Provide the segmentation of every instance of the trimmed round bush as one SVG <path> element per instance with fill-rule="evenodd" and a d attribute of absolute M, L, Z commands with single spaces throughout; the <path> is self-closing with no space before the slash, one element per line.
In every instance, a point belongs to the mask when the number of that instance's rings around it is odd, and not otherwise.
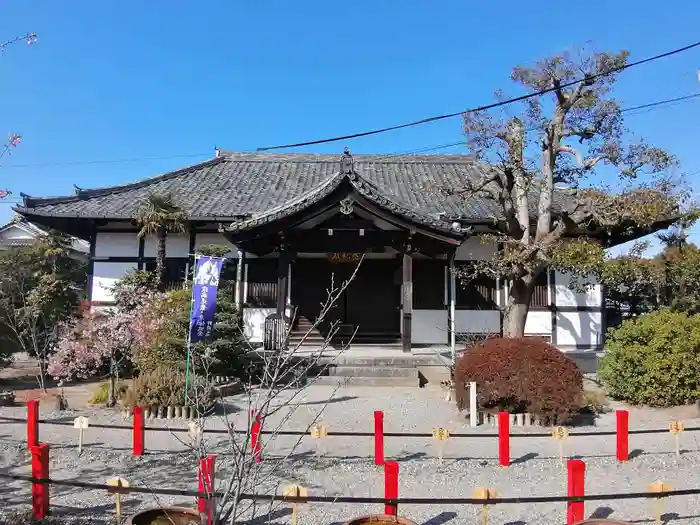
<path fill-rule="evenodd" d="M 624 321 L 619 328 L 610 330 L 607 335 L 604 355 L 600 364 L 598 375 L 612 397 L 634 404 L 661 407 L 673 406 L 693 402 L 700 398 L 700 315 L 689 315 L 664 309 Z"/>
<path fill-rule="evenodd" d="M 480 343 L 468 349 L 458 361 L 455 370 L 455 383 L 458 406 L 461 411 L 468 406 L 468 382 L 477 382 L 477 402 L 480 410 L 490 412 L 508 411 L 512 413 L 529 413 L 548 418 L 565 419 L 580 409 L 583 397 L 583 377 L 575 362 L 542 339 L 494 338 Z"/>

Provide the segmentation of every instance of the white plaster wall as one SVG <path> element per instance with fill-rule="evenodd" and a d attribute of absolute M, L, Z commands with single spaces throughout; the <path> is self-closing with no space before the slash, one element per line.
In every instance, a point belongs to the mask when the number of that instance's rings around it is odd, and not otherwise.
<path fill-rule="evenodd" d="M 448 312 L 445 310 L 413 310 L 412 321 L 411 342 L 415 344 L 447 344 L 449 336 L 448 331 Z"/>
<path fill-rule="evenodd" d="M 208 245 L 215 245 L 231 247 L 231 251 L 225 255 L 226 257 L 233 258 L 238 258 L 238 252 L 234 245 L 233 245 L 220 233 L 197 233 L 195 236 L 195 251 L 197 251 L 200 247 Z"/>
<path fill-rule="evenodd" d="M 455 333 L 500 333 L 500 313 L 496 310 L 455 310 Z"/>
<path fill-rule="evenodd" d="M 96 261 L 94 263 L 91 296 L 91 301 L 105 302 L 114 300 L 112 288 L 129 270 L 137 268 L 137 263 L 111 262 L 102 262 Z"/>
<path fill-rule="evenodd" d="M 550 311 L 534 311 L 530 310 L 527 317 L 524 331 L 526 335 L 551 335 L 552 331 L 552 316 Z"/>
<path fill-rule="evenodd" d="M 487 242 L 482 242 L 482 237 L 476 236 L 467 238 L 457 249 L 456 254 L 456 260 L 489 260 L 497 253 L 497 245 L 491 241 Z"/>
<path fill-rule="evenodd" d="M 249 341 L 253 343 L 259 343 L 263 342 L 264 328 L 264 322 L 266 317 L 276 312 L 276 309 L 272 308 L 247 308 L 243 308 L 243 316 L 244 334 Z"/>
<path fill-rule="evenodd" d="M 594 346 L 602 344 L 602 316 L 601 312 L 557 312 L 556 317 L 556 336 L 557 346 L 565 347 L 568 346 Z"/>
<path fill-rule="evenodd" d="M 5 230 L 0 233 L 0 238 L 9 240 L 24 239 L 35 239 L 35 236 L 31 235 L 26 231 L 16 226 L 10 226 Z"/>
<path fill-rule="evenodd" d="M 189 253 L 189 234 L 184 235 L 168 234 L 166 241 L 166 257 L 170 258 L 179 257 L 188 257 Z M 155 236 L 149 236 L 145 238 L 144 249 L 144 257 L 156 257 L 157 247 L 157 241 Z"/>
<path fill-rule="evenodd" d="M 598 307 L 602 305 L 602 291 L 601 286 L 593 277 L 589 278 L 579 278 L 581 282 L 586 284 L 585 291 L 582 292 L 572 289 L 571 277 L 567 274 L 557 271 L 555 274 L 555 288 L 556 296 L 555 303 L 558 307 L 563 306 L 581 306 Z"/>
<path fill-rule="evenodd" d="M 136 233 L 105 232 L 101 231 L 96 234 L 95 256 L 100 257 L 107 257 L 111 256 L 124 257 L 138 257 L 138 248 L 139 242 Z"/>

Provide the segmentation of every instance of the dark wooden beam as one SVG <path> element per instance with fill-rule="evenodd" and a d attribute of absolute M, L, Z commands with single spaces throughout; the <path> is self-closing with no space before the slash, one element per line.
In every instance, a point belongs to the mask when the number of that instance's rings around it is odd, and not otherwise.
<path fill-rule="evenodd" d="M 286 310 L 287 298 L 289 267 L 291 257 L 291 253 L 287 246 L 283 245 L 280 248 L 278 263 L 278 278 L 276 312 L 279 315 L 285 315 Z"/>
<path fill-rule="evenodd" d="M 413 292 L 412 261 L 411 247 L 407 246 L 403 254 L 403 290 L 402 313 L 402 344 L 403 352 L 411 352 L 412 326 Z"/>

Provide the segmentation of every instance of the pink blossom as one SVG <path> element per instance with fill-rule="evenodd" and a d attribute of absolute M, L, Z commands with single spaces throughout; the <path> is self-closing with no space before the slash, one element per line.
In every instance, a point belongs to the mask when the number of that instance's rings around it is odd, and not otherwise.
<path fill-rule="evenodd" d="M 8 137 L 8 141 L 6 145 L 9 149 L 9 147 L 13 147 L 13 148 L 18 146 L 21 140 L 21 135 L 15 134 L 9 134 Z"/>

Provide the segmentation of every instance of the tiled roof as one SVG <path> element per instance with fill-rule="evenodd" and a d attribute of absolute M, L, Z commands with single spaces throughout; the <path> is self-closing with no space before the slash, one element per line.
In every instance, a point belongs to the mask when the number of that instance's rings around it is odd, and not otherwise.
<path fill-rule="evenodd" d="M 291 206 L 300 206 L 313 201 L 328 188 L 337 185 L 342 177 L 351 178 L 354 189 L 366 189 L 362 194 L 377 204 L 388 205 L 392 210 L 420 222 L 441 223 L 458 219 L 464 221 L 492 220 L 501 217 L 499 204 L 480 197 L 448 198 L 439 191 L 428 191 L 425 187 L 462 187 L 466 179 L 477 180 L 489 167 L 461 155 L 354 155 L 352 174 L 345 176 L 340 155 L 229 153 L 203 163 L 135 183 L 90 190 L 76 189 L 75 195 L 65 197 L 39 198 L 24 196 L 24 205 L 16 210 L 27 215 L 70 218 L 86 218 L 131 219 L 150 194 L 171 194 L 174 200 L 193 220 L 234 221 L 248 221 L 283 214 Z M 530 203 L 534 212 L 536 203 L 533 195 Z"/>

